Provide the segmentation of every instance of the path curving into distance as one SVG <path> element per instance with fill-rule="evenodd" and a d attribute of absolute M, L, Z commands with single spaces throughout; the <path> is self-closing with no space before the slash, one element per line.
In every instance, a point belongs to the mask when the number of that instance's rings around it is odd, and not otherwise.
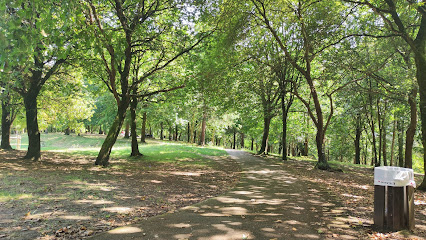
<path fill-rule="evenodd" d="M 195 205 L 183 208 L 174 213 L 169 213 L 147 219 L 137 224 L 118 228 L 95 236 L 90 239 L 115 239 L 119 240 L 134 239 L 153 239 L 175 240 L 194 239 L 200 240 L 275 239 L 327 239 L 330 235 L 324 234 L 333 222 L 325 222 L 323 216 L 332 214 L 339 215 L 342 211 L 333 211 L 334 205 L 327 192 L 319 190 L 317 186 L 312 183 L 303 182 L 286 171 L 283 166 L 242 151 L 232 150 L 227 150 L 228 154 L 241 165 L 244 174 L 236 187 L 224 195 L 204 201 Z M 338 236 L 346 239 L 357 239 L 355 232 L 349 231 L 354 234 Z"/>

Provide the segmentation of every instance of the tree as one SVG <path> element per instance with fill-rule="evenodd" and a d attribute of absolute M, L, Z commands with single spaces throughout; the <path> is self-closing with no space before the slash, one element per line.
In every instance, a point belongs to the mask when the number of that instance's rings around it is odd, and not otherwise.
<path fill-rule="evenodd" d="M 26 112 L 26 118 L 29 142 L 27 154 L 23 158 L 37 160 L 41 157 L 40 148 L 40 135 L 38 123 L 38 114 L 37 99 L 45 83 L 56 73 L 69 57 L 69 55 L 73 48 L 73 40 L 79 32 L 75 26 L 81 18 L 77 13 L 76 9 L 79 5 L 73 1 L 61 1 L 60 3 L 51 1 L 37 1 L 18 0 L 6 2 L 6 11 L 8 16 L 6 20 L 8 28 L 6 37 L 9 41 L 8 62 L 9 71 L 15 80 L 15 84 L 14 89 L 22 96 Z"/>
<path fill-rule="evenodd" d="M 373 14 L 375 14 L 384 23 L 382 28 L 385 35 L 389 37 L 400 37 L 410 49 L 414 56 L 416 71 L 416 76 L 420 98 L 420 112 L 423 148 L 423 159 L 426 164 L 426 79 L 426 8 L 424 1 L 407 1 L 397 2 L 393 0 L 385 0 L 374 2 L 368 1 L 343 0 L 363 7 L 371 9 Z M 426 190 L 426 176 L 418 189 Z M 370 35 L 367 33 L 360 33 L 364 35 Z"/>
<path fill-rule="evenodd" d="M 191 14 L 179 8 L 179 2 L 154 0 L 150 2 L 128 1 L 115 0 L 115 1 L 95 3 L 86 0 L 87 7 L 86 16 L 90 26 L 94 29 L 92 37 L 96 43 L 95 48 L 106 73 L 103 81 L 116 99 L 117 107 L 117 114 L 97 157 L 95 164 L 107 166 L 110 154 L 124 121 L 132 97 L 135 96 L 139 98 L 173 90 L 177 88 L 160 89 L 147 93 L 139 89 L 140 85 L 158 72 L 164 69 L 182 55 L 190 51 L 200 43 L 208 34 L 197 33 L 193 38 L 189 33 L 194 30 L 182 20 L 184 14 Z M 142 58 L 141 64 L 143 64 L 139 78 L 131 81 L 130 72 L 133 59 L 137 56 Z"/>

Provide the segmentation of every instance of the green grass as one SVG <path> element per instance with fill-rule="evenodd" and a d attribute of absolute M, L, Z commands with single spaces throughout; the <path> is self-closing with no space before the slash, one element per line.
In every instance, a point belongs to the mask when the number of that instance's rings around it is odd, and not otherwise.
<path fill-rule="evenodd" d="M 116 158 L 127 159 L 130 161 L 141 161 L 166 162 L 178 164 L 197 165 L 210 165 L 211 161 L 204 156 L 225 156 L 228 154 L 224 150 L 215 148 L 205 147 L 199 147 L 191 145 L 166 141 L 149 141 L 149 144 L 139 144 L 139 150 L 145 156 L 138 158 L 133 158 L 129 157 L 131 150 L 130 143 L 130 139 L 124 139 L 120 135 L 115 144 L 111 153 L 111 157 Z M 86 135 L 78 136 L 74 134 L 69 135 L 65 135 L 62 133 L 51 133 L 45 134 L 41 133 L 42 149 L 44 151 L 51 151 L 74 155 L 82 155 L 96 157 L 102 144 L 105 136 L 95 135 Z M 28 141 L 26 135 L 22 135 L 21 143 L 22 143 L 21 149 L 25 149 L 25 145 Z M 115 166 L 116 168 L 120 168 L 120 166 Z"/>
<path fill-rule="evenodd" d="M 21 199 L 28 199 L 33 198 L 33 196 L 32 194 L 22 193 L 18 193 L 10 191 L 0 191 L 0 202 L 4 202 Z"/>

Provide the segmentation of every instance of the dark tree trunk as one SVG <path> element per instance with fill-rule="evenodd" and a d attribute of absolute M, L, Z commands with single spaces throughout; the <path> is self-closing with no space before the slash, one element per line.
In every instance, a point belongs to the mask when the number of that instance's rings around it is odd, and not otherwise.
<path fill-rule="evenodd" d="M 170 142 L 172 139 L 173 130 L 172 126 L 169 126 L 169 137 L 168 138 Z"/>
<path fill-rule="evenodd" d="M 164 136 L 163 135 L 163 122 L 161 122 L 160 125 L 161 130 L 160 131 L 160 140 L 163 140 Z"/>
<path fill-rule="evenodd" d="M 408 101 L 410 108 L 410 123 L 406 132 L 406 137 L 405 156 L 405 168 L 412 168 L 412 162 L 413 146 L 417 123 L 417 104 L 416 100 L 417 94 L 417 88 L 414 87 L 411 91 L 409 97 L 408 96 Z"/>
<path fill-rule="evenodd" d="M 355 144 L 355 164 L 360 164 L 360 156 L 361 152 L 360 141 L 362 132 L 361 117 L 358 113 L 358 115 L 356 121 L 356 127 L 355 132 L 356 134 L 354 142 Z"/>
<path fill-rule="evenodd" d="M 99 134 L 103 134 L 104 133 L 102 129 L 102 125 L 100 125 L 99 128 Z"/>
<path fill-rule="evenodd" d="M 236 149 L 236 130 L 237 129 L 233 128 L 233 147 L 231 148 Z"/>
<path fill-rule="evenodd" d="M 245 140 L 245 136 L 244 133 L 241 133 L 241 149 L 244 149 L 245 145 L 245 141 L 244 143 Z"/>
<path fill-rule="evenodd" d="M 8 149 L 12 149 L 11 145 L 10 144 L 10 139 L 11 127 L 13 122 L 12 113 L 11 115 L 10 97 L 9 93 L 5 93 L 2 100 L 2 123 L 1 127 L 2 133 L 1 140 L 1 144 L 0 148 L 10 150 Z"/>
<path fill-rule="evenodd" d="M 372 136 L 373 157 L 374 165 L 376 166 L 380 166 L 380 165 L 377 158 L 376 139 L 375 134 L 375 124 L 373 114 L 373 109 L 372 105 L 373 105 L 372 101 L 372 97 L 370 93 L 369 95 L 370 111 L 370 125 Z M 370 89 L 371 87 L 371 81 L 370 83 Z"/>
<path fill-rule="evenodd" d="M 179 136 L 178 133 L 178 126 L 176 123 L 175 128 L 174 141 L 178 141 Z"/>
<path fill-rule="evenodd" d="M 125 129 L 125 133 L 124 137 L 125 139 L 129 139 L 130 137 L 130 122 L 128 119 L 126 122 Z"/>
<path fill-rule="evenodd" d="M 327 159 L 325 155 L 323 140 L 324 142 L 324 132 L 322 128 L 317 128 L 316 141 L 317 150 L 318 158 L 317 168 L 323 170 L 327 170 L 330 168 L 328 164 Z"/>
<path fill-rule="evenodd" d="M 130 100 L 127 96 L 127 98 L 122 97 L 120 105 L 119 104 L 118 109 L 117 114 L 111 127 L 110 128 L 106 138 L 105 139 L 99 152 L 96 160 L 95 163 L 97 165 L 107 166 L 109 163 L 109 159 L 112 148 L 116 141 L 118 136 L 119 135 L 126 116 L 126 112 L 129 105 Z"/>
<path fill-rule="evenodd" d="M 64 132 L 65 135 L 70 135 L 71 132 L 70 127 L 67 127 Z"/>
<path fill-rule="evenodd" d="M 190 124 L 188 121 L 187 126 L 187 142 L 190 143 L 191 142 L 190 137 L 191 137 L 190 134 L 191 130 L 190 132 Z"/>
<path fill-rule="evenodd" d="M 24 96 L 24 103 L 26 111 L 26 119 L 28 135 L 28 143 L 29 141 L 28 149 L 25 159 L 30 159 L 36 161 L 40 159 L 41 155 L 41 149 L 40 134 L 38 125 L 37 112 L 37 100 L 38 92 L 30 91 Z"/>
<path fill-rule="evenodd" d="M 267 154 L 267 149 L 269 133 L 271 118 L 272 117 L 264 117 L 264 122 L 263 135 L 260 149 L 258 153 L 259 154 Z"/>
<path fill-rule="evenodd" d="M 138 147 L 138 143 L 136 131 L 136 112 L 138 101 L 136 97 L 132 97 L 130 104 L 130 113 L 131 117 L 130 121 L 131 139 L 131 156 L 133 157 L 142 156 L 142 155 L 139 151 Z M 136 94 L 136 90 L 135 91 L 134 89 L 133 94 Z"/>
<path fill-rule="evenodd" d="M 404 165 L 404 153 L 403 136 L 403 127 L 402 120 L 398 121 L 397 120 L 398 138 L 398 165 L 399 167 L 403 167 Z"/>
<path fill-rule="evenodd" d="M 425 34 L 426 28 L 425 30 L 426 24 L 426 17 L 422 16 L 422 27 L 418 34 L 421 34 L 422 38 L 417 41 L 416 40 L 416 44 L 418 52 L 415 53 L 416 71 L 417 69 L 416 75 L 417 81 L 419 86 L 420 104 L 419 103 L 420 109 L 421 129 L 422 133 L 423 157 L 425 169 L 426 167 L 426 55 L 425 51 L 426 39 Z M 421 190 L 426 190 L 426 178 L 425 176 L 419 188 Z"/>
<path fill-rule="evenodd" d="M 203 109 L 203 115 L 202 119 L 201 132 L 199 141 L 199 145 L 204 146 L 205 146 L 205 141 L 206 129 L 207 113 L 207 109 L 205 106 Z"/>
<path fill-rule="evenodd" d="M 252 136 L 251 141 L 251 151 L 255 150 L 254 149 L 254 139 Z"/>
<path fill-rule="evenodd" d="M 142 120 L 141 135 L 141 143 L 146 143 L 146 124 L 147 118 L 147 114 L 144 110 Z"/>
<path fill-rule="evenodd" d="M 282 147 L 281 145 L 282 151 L 282 160 L 285 161 L 287 160 L 287 120 L 288 112 L 285 108 L 285 103 L 282 103 L 282 126 L 283 130 L 282 135 Z M 283 99 L 282 100 L 283 102 Z"/>
<path fill-rule="evenodd" d="M 384 112 L 382 115 L 382 136 L 383 134 L 382 141 L 382 153 L 384 167 L 388 165 L 387 158 L 387 135 L 386 126 L 387 122 L 386 121 L 387 103 L 385 101 L 384 106 Z"/>
<path fill-rule="evenodd" d="M 393 166 L 394 164 L 394 153 L 395 147 L 396 125 L 396 114 L 395 116 L 395 120 L 393 122 L 393 131 L 392 138 L 391 149 L 391 153 L 390 166 Z"/>
<path fill-rule="evenodd" d="M 382 147 L 383 133 L 382 120 L 380 108 L 379 103 L 379 98 L 377 101 L 377 116 L 379 132 L 379 141 L 378 158 L 378 165 L 375 166 L 379 166 L 381 165 L 382 155 Z"/>

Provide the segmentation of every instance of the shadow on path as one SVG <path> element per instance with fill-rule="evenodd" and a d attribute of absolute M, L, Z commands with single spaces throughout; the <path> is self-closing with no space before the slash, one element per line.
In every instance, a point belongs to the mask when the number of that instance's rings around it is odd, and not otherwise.
<path fill-rule="evenodd" d="M 328 233 L 328 228 L 345 228 L 345 235 L 339 235 L 339 239 L 356 239 L 357 233 L 351 229 L 347 229 L 345 225 L 341 225 L 337 222 L 326 221 L 325 219 L 338 219 L 343 212 L 330 200 L 327 192 L 321 190 L 314 184 L 301 181 L 284 170 L 282 166 L 269 162 L 241 151 L 227 150 L 231 157 L 240 163 L 244 174 L 239 184 L 232 190 L 226 194 L 180 210 L 174 213 L 166 214 L 147 219 L 138 224 L 119 228 L 93 237 L 92 239 L 196 239 L 205 240 L 246 239 L 325 239 L 331 237 Z"/>

